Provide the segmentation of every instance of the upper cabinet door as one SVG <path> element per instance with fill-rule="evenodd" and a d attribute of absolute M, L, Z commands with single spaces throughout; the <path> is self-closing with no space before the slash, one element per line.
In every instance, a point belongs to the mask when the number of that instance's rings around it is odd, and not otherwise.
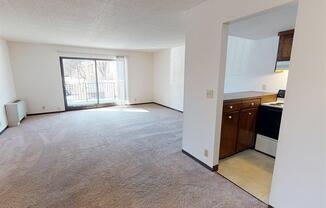
<path fill-rule="evenodd" d="M 290 30 L 288 31 L 280 32 L 279 35 L 279 45 L 278 52 L 277 61 L 289 61 L 291 56 L 292 47 L 294 35 L 294 30 Z"/>

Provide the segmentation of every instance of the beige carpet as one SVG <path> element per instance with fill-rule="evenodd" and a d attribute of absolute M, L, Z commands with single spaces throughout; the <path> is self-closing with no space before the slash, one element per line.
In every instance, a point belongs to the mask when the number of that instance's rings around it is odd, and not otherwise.
<path fill-rule="evenodd" d="M 107 108 L 30 117 L 24 121 L 20 127 L 7 129 L 0 137 L 0 207 L 9 208 L 38 208 L 42 207 L 57 208 L 96 208 L 100 207 L 109 208 L 173 208 L 177 207 L 192 208 L 258 208 L 267 206 L 215 173 L 209 171 L 185 155 L 181 151 L 182 121 L 182 114 L 171 110 L 154 105 L 143 105 L 145 106 Z"/>

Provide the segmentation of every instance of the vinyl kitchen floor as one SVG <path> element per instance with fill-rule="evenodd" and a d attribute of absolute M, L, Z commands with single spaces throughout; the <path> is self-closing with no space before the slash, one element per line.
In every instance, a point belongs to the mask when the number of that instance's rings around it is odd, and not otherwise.
<path fill-rule="evenodd" d="M 273 170 L 274 164 L 275 159 L 265 155 L 253 150 L 248 150 L 243 152 L 242 152 L 228 158 L 226 158 L 220 161 L 218 173 L 222 175 L 259 199 L 268 204 L 272 179 Z"/>

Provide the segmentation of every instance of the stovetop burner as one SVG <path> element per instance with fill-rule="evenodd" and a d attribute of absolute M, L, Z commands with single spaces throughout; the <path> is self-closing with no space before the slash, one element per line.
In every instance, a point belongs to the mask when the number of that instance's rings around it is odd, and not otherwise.
<path fill-rule="evenodd" d="M 268 105 L 279 106 L 283 106 L 285 104 L 281 102 L 277 102 L 275 103 L 271 103 Z"/>
<path fill-rule="evenodd" d="M 283 108 L 284 104 L 284 100 L 286 91 L 284 90 L 279 90 L 278 94 L 277 95 L 277 100 L 276 102 L 264 103 L 261 105 L 266 106 L 278 108 Z"/>

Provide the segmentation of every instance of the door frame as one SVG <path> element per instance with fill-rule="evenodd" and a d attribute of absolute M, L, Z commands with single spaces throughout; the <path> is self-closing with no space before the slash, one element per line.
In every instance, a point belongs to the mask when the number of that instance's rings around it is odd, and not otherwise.
<path fill-rule="evenodd" d="M 97 69 L 97 61 L 114 61 L 117 59 L 112 59 L 94 58 L 74 57 L 59 56 L 60 63 L 61 75 L 63 91 L 64 102 L 65 110 L 66 111 L 81 110 L 98 108 L 105 107 L 109 107 L 116 106 L 116 104 L 114 103 L 108 103 L 100 104 L 99 101 L 99 95 Z M 95 75 L 96 79 L 97 97 L 97 104 L 82 106 L 68 106 L 68 104 L 66 96 L 66 91 L 64 75 L 64 71 L 63 60 L 66 59 L 85 60 L 95 61 Z"/>

